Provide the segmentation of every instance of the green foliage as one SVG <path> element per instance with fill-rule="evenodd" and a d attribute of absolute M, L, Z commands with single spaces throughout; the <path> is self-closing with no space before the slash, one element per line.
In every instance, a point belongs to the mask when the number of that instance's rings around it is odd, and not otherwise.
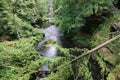
<path fill-rule="evenodd" d="M 55 73 L 51 73 L 48 77 L 49 80 L 54 80 L 52 79 L 61 80 L 68 80 L 69 78 L 73 73 L 71 66 L 72 65 L 67 65 L 63 67 L 62 66 L 62 65 L 60 66 L 59 67 L 59 68 L 57 72 Z M 66 61 L 63 65 L 65 64 L 67 63 Z"/>
<path fill-rule="evenodd" d="M 22 19 L 26 20 L 27 21 L 34 21 L 36 18 L 35 19 L 36 15 L 40 15 L 37 13 L 37 9 L 35 8 L 38 8 L 34 5 L 36 5 L 35 0 L 29 0 L 25 1 L 19 0 L 13 0 L 15 1 L 10 1 L 12 2 L 8 3 L 12 5 L 10 6 L 13 11 L 14 9 L 14 14 L 15 12 L 18 16 L 19 17 Z"/>
<path fill-rule="evenodd" d="M 93 80 L 91 73 L 89 69 L 89 62 L 87 58 L 83 58 L 83 59 L 80 60 L 82 61 L 78 60 L 80 61 L 76 63 L 79 64 L 78 68 L 79 66 L 78 71 L 78 75 L 76 76 L 82 77 L 86 80 Z"/>
<path fill-rule="evenodd" d="M 9 80 L 7 79 L 14 80 L 29 80 L 32 73 L 35 73 L 40 67 L 43 63 L 45 61 L 46 61 L 43 57 L 42 58 L 36 50 L 35 51 L 34 44 L 36 43 L 36 39 L 38 38 L 35 37 L 29 37 L 28 39 L 22 38 L 22 39 L 18 41 L 19 40 L 9 42 L 5 41 L 6 42 L 1 42 L 0 45 L 1 45 L 0 48 L 0 57 L 1 55 L 0 60 L 0 79 L 5 80 Z"/>
<path fill-rule="evenodd" d="M 120 72 L 120 64 L 116 66 L 108 75 L 107 80 L 119 80 L 120 78 L 119 74 L 120 74 L 119 70 Z"/>
<path fill-rule="evenodd" d="M 55 16 L 55 20 L 56 24 L 58 24 L 61 28 L 63 30 L 66 32 L 69 32 L 71 29 L 79 27 L 81 28 L 82 27 L 85 25 L 85 18 L 91 15 L 96 15 L 101 11 L 105 9 L 111 10 L 112 9 L 108 9 L 112 6 L 112 4 L 111 0 L 101 0 L 95 1 L 97 0 L 89 0 L 91 1 L 85 0 L 78 1 L 74 0 L 65 0 L 67 1 L 59 0 L 60 1 L 54 0 L 55 6 L 54 4 Z M 120 50 L 118 49 L 120 48 L 118 44 L 119 44 L 119 40 L 115 41 L 116 42 L 111 43 L 105 47 L 107 52 L 102 52 L 100 48 L 99 52 L 96 52 L 96 54 L 92 56 L 92 60 L 93 59 L 98 63 L 96 64 L 89 62 L 89 58 L 88 60 L 85 56 L 85 58 L 81 58 L 78 62 L 75 62 L 77 67 L 76 74 L 79 74 L 75 76 L 79 77 L 83 77 L 86 80 L 93 80 L 93 75 L 99 74 L 101 80 L 102 79 L 108 78 L 106 79 L 111 80 L 114 78 L 111 79 L 109 79 L 113 76 L 117 74 L 114 73 L 117 72 L 118 73 L 117 71 L 113 71 L 117 69 L 114 67 L 119 65 L 119 58 L 120 60 L 119 56 L 118 58 Z M 90 48 L 94 47 L 100 44 L 109 39 L 110 27 L 111 24 L 115 22 L 119 22 L 120 15 L 119 14 L 119 10 L 118 12 L 115 8 L 112 16 L 111 14 L 109 18 L 102 17 L 106 20 L 104 22 L 97 26 L 95 27 L 98 27 L 92 36 L 88 37 L 84 36 L 82 37 L 78 34 L 70 34 L 72 35 L 72 39 L 77 45 L 77 46 L 81 44 L 84 45 L 89 45 Z M 99 68 L 95 70 L 99 73 L 95 73 L 94 71 L 89 70 L 90 68 L 89 64 L 90 65 L 92 65 L 93 68 L 97 67 Z M 115 80 L 119 80 L 119 79 L 115 78 L 113 79 Z M 73 70 L 73 75 L 75 75 L 74 71 Z M 109 71 L 111 73 L 108 75 Z M 79 55 L 81 54 L 78 51 Z M 94 27 L 93 25 L 92 27 Z M 77 35 L 79 36 L 76 36 Z M 97 71 L 98 70 L 100 71 Z M 78 73 L 77 72 L 78 70 Z M 112 73 L 112 76 L 111 75 Z"/>
<path fill-rule="evenodd" d="M 48 40 L 45 45 L 50 44 L 58 49 L 59 53 L 58 57 L 52 58 L 54 59 L 49 59 L 41 56 L 35 49 L 35 45 L 36 41 L 40 40 L 43 38 L 43 34 L 41 30 L 39 29 L 33 28 L 30 23 L 34 22 L 38 19 L 40 19 L 45 20 L 47 11 L 46 3 L 44 3 L 48 0 L 0 0 L 0 32 L 0 36 L 9 35 L 15 35 L 20 38 L 18 39 L 20 40 L 12 41 L 8 41 L 0 42 L 0 80 L 29 80 L 31 76 L 31 74 L 35 73 L 44 65 L 48 64 L 51 70 L 51 73 L 46 77 L 50 80 L 69 80 L 71 77 L 77 80 L 78 79 L 93 80 L 94 76 L 95 76 L 91 68 L 97 67 L 100 68 L 99 75 L 100 75 L 104 76 L 100 79 L 104 79 L 103 77 L 107 76 L 107 80 L 119 80 L 119 75 L 120 57 L 119 59 L 120 52 L 119 48 L 120 40 L 114 42 L 104 47 L 107 48 L 109 52 L 110 50 L 110 54 L 104 52 L 100 50 L 94 55 L 82 58 L 79 60 L 71 64 L 67 64 L 77 56 L 83 54 L 88 50 L 86 49 L 73 48 L 67 49 L 68 48 L 63 48 L 55 43 L 54 41 Z M 105 9 L 109 10 L 110 6 L 112 6 L 111 0 L 54 0 L 54 10 L 55 15 L 54 22 L 59 25 L 64 32 L 68 32 L 74 28 L 80 29 L 81 28 L 85 25 L 86 21 L 86 17 L 93 15 L 93 16 Z M 85 36 L 81 34 L 77 36 L 76 34 L 72 34 L 72 39 L 77 46 L 82 45 L 86 45 L 90 47 L 90 48 L 97 45 L 103 43 L 101 42 L 105 41 L 109 39 L 105 37 L 109 35 L 109 27 L 111 23 L 116 22 L 120 20 L 120 12 L 118 11 L 114 11 L 112 16 L 108 19 L 105 19 L 105 20 L 100 26 L 96 26 L 100 28 L 96 30 L 92 36 Z M 97 62 L 97 65 L 91 62 L 90 60 L 91 58 Z M 56 67 L 57 69 L 56 73 L 52 72 Z"/>
<path fill-rule="evenodd" d="M 36 0 L 38 9 L 41 10 L 42 18 L 45 19 L 43 18 L 47 16 L 48 9 L 47 4 L 47 0 Z M 43 16 L 43 14 L 44 14 L 44 15 Z"/>
<path fill-rule="evenodd" d="M 93 43 L 93 42 L 92 38 L 87 38 L 80 36 L 82 37 L 78 36 L 75 36 L 71 39 L 74 41 L 76 41 L 76 44 L 83 45 L 87 47 L 91 47 Z"/>
<path fill-rule="evenodd" d="M 54 5 L 55 3 L 54 7 L 56 16 L 55 14 L 55 21 L 62 29 L 63 30 L 66 32 L 67 30 L 67 32 L 71 30 L 73 28 L 81 27 L 85 25 L 85 17 L 96 14 L 97 12 L 101 10 L 105 7 L 108 7 L 108 1 L 110 0 L 96 0 L 98 1 L 94 0 L 78 0 L 80 1 L 74 0 L 65 0 L 67 1 L 59 0 L 60 1 L 54 0 Z"/>
<path fill-rule="evenodd" d="M 107 80 L 119 80 L 118 74 L 120 74 L 116 71 L 118 70 L 119 72 L 120 59 L 119 55 L 120 49 L 120 45 L 119 47 L 120 41 L 119 39 L 111 43 L 106 46 L 105 46 L 103 50 L 101 49 L 97 52 L 98 53 L 94 55 L 93 58 L 98 62 L 99 66 L 101 69 L 101 75 L 107 75 Z M 94 41 L 93 45 L 100 44 L 106 41 L 110 38 L 110 28 L 111 24 L 115 22 L 119 22 L 120 16 L 120 12 L 118 11 L 114 11 L 113 13 L 113 17 L 112 15 L 109 19 L 106 19 L 106 21 L 100 25 L 100 29 L 96 31 L 96 33 L 94 35 Z"/>
<path fill-rule="evenodd" d="M 58 54 L 63 56 L 59 57 L 56 57 L 51 65 L 53 66 L 53 71 L 55 66 L 56 67 L 58 67 L 54 69 L 57 69 L 57 72 L 55 73 L 52 72 L 47 78 L 51 80 L 55 79 L 58 80 L 68 80 L 74 76 L 74 79 L 80 79 L 77 77 L 83 78 L 87 80 L 90 79 L 88 80 L 93 80 L 91 76 L 91 73 L 88 68 L 89 66 L 89 62 L 87 57 L 83 58 L 82 59 L 75 62 L 71 64 L 68 64 L 73 58 L 74 57 L 81 54 L 82 52 L 83 54 L 87 51 L 86 49 L 72 48 L 68 49 L 64 48 L 61 47 L 56 45 L 60 53 Z"/>
<path fill-rule="evenodd" d="M 7 25 L 7 24 L 10 19 L 9 16 L 11 16 L 7 13 L 9 13 L 8 9 L 9 10 L 7 2 L 3 0 L 1 0 L 0 3 L 1 6 L 0 7 L 1 7 L 0 12 L 1 12 L 0 15 L 0 30 L 1 28 L 0 33 L 2 33 L 5 31 L 5 32 L 11 28 L 11 26 Z M 3 34 L 1 34 L 1 35 L 2 35 Z"/>
<path fill-rule="evenodd" d="M 36 7 L 37 2 L 34 0 L 29 0 L 25 1 L 21 0 L 10 0 L 6 1 L 2 0 L 0 2 L 1 7 L 0 12 L 1 10 L 0 19 L 0 30 L 1 28 L 0 33 L 1 33 L 0 36 L 7 35 L 14 35 L 14 37 L 25 37 L 30 36 L 32 35 L 32 31 L 34 31 L 33 28 L 33 26 L 31 26 L 31 23 L 37 21 L 35 20 L 41 19 L 41 13 L 37 6 Z M 40 24 L 43 22 L 39 22 L 39 26 L 43 24 Z"/>
<path fill-rule="evenodd" d="M 21 40 L 11 41 L 10 42 L 8 41 L 0 42 L 0 75 L 0 79 L 5 80 L 9 80 L 7 79 L 14 80 L 29 80 L 30 77 L 32 73 L 35 73 L 40 67 L 42 63 L 40 63 L 45 61 L 41 61 L 41 57 L 35 49 L 34 47 L 36 42 L 37 41 L 44 37 L 43 36 L 42 31 L 32 27 L 30 23 L 30 21 L 32 21 L 36 20 L 36 19 L 35 15 L 37 14 L 39 15 L 36 10 L 35 3 L 35 1 L 31 0 L 33 1 L 27 0 L 28 1 L 16 0 L 11 0 L 7 1 L 1 0 L 0 3 L 0 12 L 1 10 L 0 17 L 0 36 L 8 35 L 14 35 L 14 37 L 19 37 L 20 39 Z M 26 39 L 22 37 L 24 37 L 29 37 Z M 42 60 L 44 60 L 43 58 Z M 30 37 L 31 36 L 33 37 Z"/>

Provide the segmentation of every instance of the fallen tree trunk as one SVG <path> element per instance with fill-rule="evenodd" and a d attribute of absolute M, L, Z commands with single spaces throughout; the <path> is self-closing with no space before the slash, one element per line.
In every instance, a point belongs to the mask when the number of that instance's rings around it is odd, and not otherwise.
<path fill-rule="evenodd" d="M 83 57 L 96 51 L 100 49 L 106 45 L 118 39 L 119 37 L 120 39 L 120 34 L 111 39 L 107 41 L 96 47 L 92 49 L 81 55 L 80 55 L 74 59 L 69 62 L 71 63 L 81 58 L 82 57 Z"/>
<path fill-rule="evenodd" d="M 61 67 L 63 67 L 76 61 L 83 57 L 93 53 L 94 52 L 100 49 L 106 45 L 120 38 L 120 34 L 111 39 L 105 42 L 94 48 L 81 55 L 78 56 L 69 62 L 65 64 L 60 66 L 60 67 L 54 69 L 53 71 L 55 71 Z"/>

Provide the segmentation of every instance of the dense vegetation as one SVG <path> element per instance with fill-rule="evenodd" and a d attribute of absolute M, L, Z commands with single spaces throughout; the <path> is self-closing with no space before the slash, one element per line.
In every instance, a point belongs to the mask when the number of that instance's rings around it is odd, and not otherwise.
<path fill-rule="evenodd" d="M 50 67 L 51 71 L 47 77 L 50 80 L 120 80 L 120 43 L 119 39 L 109 44 L 90 55 L 83 57 L 71 64 L 66 64 L 79 55 L 83 54 L 94 47 L 99 45 L 108 40 L 109 40 L 110 28 L 111 24 L 115 22 L 120 23 L 120 10 L 119 12 L 120 4 L 119 6 L 120 0 L 53 0 L 53 9 L 54 14 L 53 18 L 51 22 L 57 25 L 61 30 L 64 34 L 64 39 L 63 44 L 65 48 L 62 47 L 56 44 L 52 44 L 57 47 L 59 51 L 59 55 L 53 59 L 52 63 L 46 58 L 42 56 L 36 51 L 35 46 L 37 42 L 42 40 L 44 34 L 40 28 L 48 27 L 47 18 L 49 15 L 47 4 L 47 0 L 0 0 L 0 56 L 0 80 L 39 80 L 40 74 L 39 68 L 41 70 L 42 65 L 47 63 Z M 114 37 L 119 33 L 114 33 Z"/>

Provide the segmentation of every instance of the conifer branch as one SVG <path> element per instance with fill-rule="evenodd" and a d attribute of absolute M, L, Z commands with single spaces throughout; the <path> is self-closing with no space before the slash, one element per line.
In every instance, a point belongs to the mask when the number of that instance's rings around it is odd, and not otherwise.
<path fill-rule="evenodd" d="M 66 64 L 64 64 L 59 67 L 54 69 L 53 71 L 55 71 L 62 67 L 66 67 L 65 66 L 74 62 L 78 60 L 83 57 L 93 53 L 94 52 L 100 49 L 106 45 L 120 38 L 120 34 L 111 39 L 105 42 L 94 48 L 81 55 L 80 55 L 72 60 Z"/>
<path fill-rule="evenodd" d="M 12 13 L 13 21 L 12 19 L 13 23 L 13 24 L 15 27 L 18 39 L 20 40 L 20 35 L 18 29 L 18 28 L 15 17 L 15 13 L 12 5 L 12 1 L 10 0 L 8 0 L 8 4 L 10 8 L 10 13 Z M 17 4 L 17 1 L 16 2 Z"/>
<path fill-rule="evenodd" d="M 71 63 L 81 58 L 82 57 L 83 57 L 92 53 L 100 49 L 106 45 L 118 39 L 119 37 L 120 39 L 120 34 L 111 39 L 105 42 L 94 48 L 88 51 L 84 54 L 80 55 L 74 59 L 69 62 Z"/>

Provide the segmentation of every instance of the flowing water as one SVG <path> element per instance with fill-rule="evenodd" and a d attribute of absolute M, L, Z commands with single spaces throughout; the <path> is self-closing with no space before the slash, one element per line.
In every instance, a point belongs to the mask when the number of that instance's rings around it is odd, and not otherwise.
<path fill-rule="evenodd" d="M 46 41 L 50 40 L 54 40 L 57 44 L 61 45 L 61 38 L 60 40 L 61 36 L 63 36 L 60 31 L 59 28 L 54 25 L 51 26 L 45 29 L 43 29 L 43 31 L 45 35 L 44 39 L 40 42 L 39 42 L 37 46 L 37 50 L 39 50 L 40 54 L 49 59 L 52 60 L 52 58 L 56 57 L 56 56 L 58 53 L 57 48 L 54 46 L 48 43 L 46 46 L 45 42 L 46 44 Z M 43 65 L 42 68 L 43 70 L 48 71 L 49 70 L 49 66 L 46 64 L 47 65 Z M 43 77 L 46 77 L 46 75 L 44 71 L 42 74 Z M 43 47 L 43 48 L 41 51 L 40 48 L 41 48 Z M 39 79 L 42 80 L 42 78 Z"/>
<path fill-rule="evenodd" d="M 54 14 L 53 9 L 53 0 L 47 0 L 48 12 L 48 21 L 51 22 Z"/>
<path fill-rule="evenodd" d="M 58 27 L 54 25 L 51 25 L 50 27 L 43 29 L 44 35 L 45 33 L 44 39 L 40 42 L 39 42 L 37 46 L 37 50 L 41 53 L 40 54 L 49 59 L 51 62 L 52 63 L 54 56 L 55 58 L 58 53 L 58 51 L 56 47 L 51 44 L 48 43 L 46 46 L 46 42 L 49 40 L 53 40 L 54 41 L 59 45 L 61 45 L 61 38 L 60 40 L 61 36 L 63 36 L 60 31 Z M 54 14 L 53 11 L 53 5 L 52 4 L 53 0 L 47 0 L 48 10 L 48 21 L 51 22 Z M 46 71 L 49 71 L 49 67 L 47 63 L 46 65 L 44 65 L 43 64 L 42 69 Z M 39 79 L 42 80 L 43 80 L 43 78 L 47 76 L 47 75 L 43 70 L 42 74 L 42 77 L 44 77 Z"/>

